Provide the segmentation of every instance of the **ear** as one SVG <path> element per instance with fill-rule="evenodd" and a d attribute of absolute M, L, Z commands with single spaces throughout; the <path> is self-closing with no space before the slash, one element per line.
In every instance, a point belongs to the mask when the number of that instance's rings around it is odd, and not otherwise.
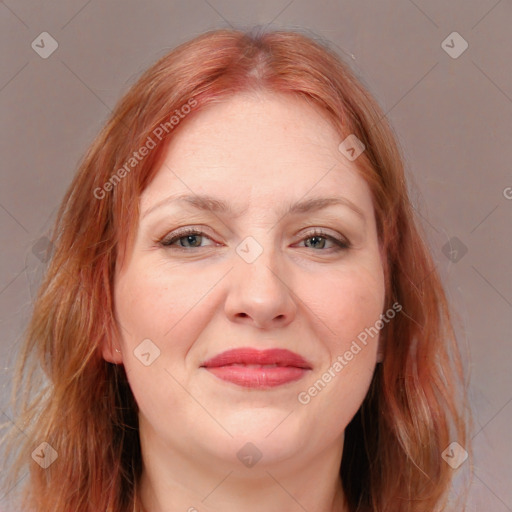
<path fill-rule="evenodd" d="M 123 360 L 121 348 L 120 344 L 116 338 L 112 333 L 105 333 L 104 337 L 100 343 L 100 350 L 103 357 L 106 361 L 116 364 L 122 364 Z"/>

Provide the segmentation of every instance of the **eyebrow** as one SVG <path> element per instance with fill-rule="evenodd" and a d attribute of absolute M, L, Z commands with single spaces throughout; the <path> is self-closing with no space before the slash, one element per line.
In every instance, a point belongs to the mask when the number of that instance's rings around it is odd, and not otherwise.
<path fill-rule="evenodd" d="M 243 208 L 241 211 L 235 212 L 232 207 L 225 202 L 221 200 L 208 195 L 185 195 L 171 196 L 166 198 L 158 202 L 149 208 L 143 213 L 141 218 L 144 218 L 154 211 L 162 207 L 171 203 L 185 203 L 199 210 L 227 215 L 236 218 L 246 213 L 247 207 Z M 366 220 L 364 212 L 351 201 L 343 197 L 339 196 L 337 197 L 316 197 L 299 201 L 287 206 L 280 212 L 282 216 L 293 214 L 302 214 L 321 210 L 333 206 L 340 205 L 348 207 L 364 220 Z"/>

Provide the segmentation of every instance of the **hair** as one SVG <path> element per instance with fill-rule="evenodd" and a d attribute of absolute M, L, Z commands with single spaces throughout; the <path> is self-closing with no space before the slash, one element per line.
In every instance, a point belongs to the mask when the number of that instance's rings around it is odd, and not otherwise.
<path fill-rule="evenodd" d="M 296 31 L 214 30 L 181 45 L 153 64 L 124 95 L 84 156 L 59 209 L 51 237 L 53 249 L 16 364 L 12 400 L 16 416 L 7 451 L 17 456 L 5 487 L 11 487 L 28 465 L 29 477 L 23 489 L 23 506 L 30 511 L 136 512 L 141 503 L 138 489 L 142 468 L 138 429 L 138 410 L 123 367 L 103 360 L 100 346 L 121 334 L 113 309 L 114 272 L 133 243 L 138 224 L 139 198 L 157 171 L 169 139 L 207 105 L 221 102 L 238 93 L 265 91 L 301 97 L 329 119 L 342 140 L 354 133 L 366 148 L 354 163 L 371 190 L 380 247 L 385 258 L 385 310 L 397 301 L 403 310 L 383 327 L 384 359 L 377 366 L 366 398 L 345 431 L 345 443 L 339 472 L 351 512 L 428 512 L 446 509 L 454 470 L 442 459 L 442 452 L 453 440 L 468 449 L 464 374 L 447 300 L 438 274 L 408 196 L 401 151 L 393 131 L 378 104 L 345 62 L 325 43 Z M 59 454 L 57 460 L 44 470 L 32 461 L 31 454 L 44 440 Z M 155 146 L 131 168 L 126 166 L 135 151 L 148 143 L 150 137 Z M 186 105 L 195 105 L 178 126 L 168 122 L 169 116 Z"/>

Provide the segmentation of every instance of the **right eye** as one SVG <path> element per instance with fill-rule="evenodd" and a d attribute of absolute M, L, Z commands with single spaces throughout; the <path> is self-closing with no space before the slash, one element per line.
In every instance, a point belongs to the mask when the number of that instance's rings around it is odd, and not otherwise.
<path fill-rule="evenodd" d="M 206 236 L 203 232 L 195 228 L 188 228 L 179 230 L 168 235 L 158 242 L 162 245 L 167 248 L 190 249 L 205 247 L 205 246 L 200 245 L 202 240 L 203 238 L 211 240 L 210 238 Z M 185 244 L 191 244 L 190 246 L 184 245 L 179 245 L 175 246 L 175 241 L 185 240 Z M 199 245 L 194 245 L 198 243 Z M 199 242 L 196 241 L 199 239 Z"/>

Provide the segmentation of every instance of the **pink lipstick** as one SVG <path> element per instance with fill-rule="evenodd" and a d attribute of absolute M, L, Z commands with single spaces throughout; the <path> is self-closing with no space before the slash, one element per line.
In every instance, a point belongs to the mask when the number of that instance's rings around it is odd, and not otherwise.
<path fill-rule="evenodd" d="M 226 351 L 204 362 L 201 366 L 221 379 L 244 387 L 265 389 L 285 384 L 302 378 L 311 368 L 311 364 L 298 354 L 285 349 L 279 349 L 259 350 L 251 348 L 241 348 Z"/>

